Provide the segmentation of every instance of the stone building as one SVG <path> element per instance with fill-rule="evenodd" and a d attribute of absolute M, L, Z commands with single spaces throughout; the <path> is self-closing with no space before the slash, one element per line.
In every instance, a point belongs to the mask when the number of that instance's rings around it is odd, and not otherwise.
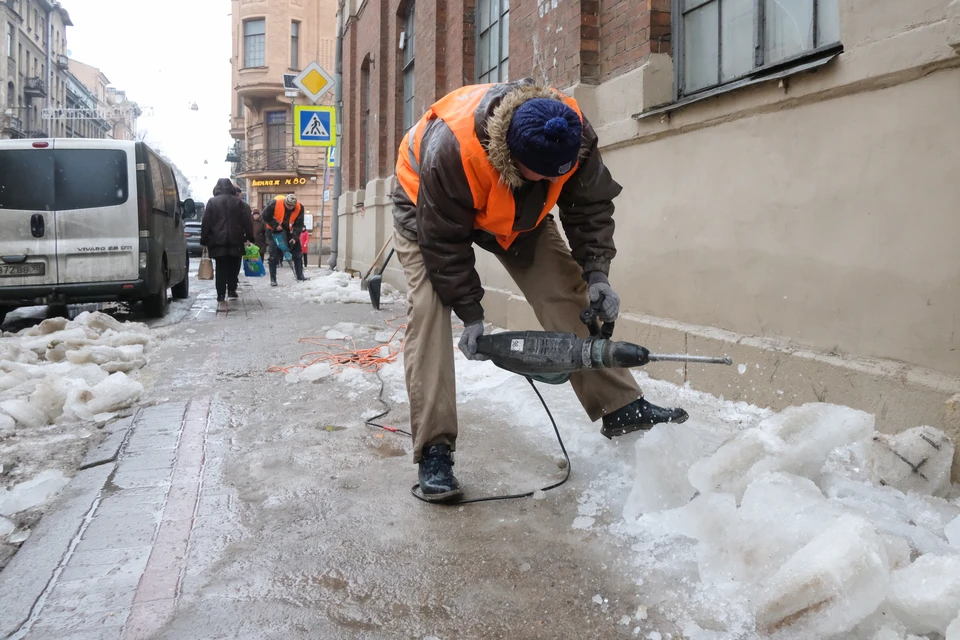
<path fill-rule="evenodd" d="M 42 137 L 61 135 L 64 126 L 42 118 L 43 109 L 63 108 L 66 103 L 66 27 L 73 26 L 68 13 L 59 2 L 44 0 L 3 0 L 0 4 L 0 28 L 3 32 L 0 39 L 0 138 Z"/>
<path fill-rule="evenodd" d="M 616 203 L 618 254 L 610 277 L 624 304 L 617 334 L 661 351 L 730 354 L 743 368 L 649 366 L 649 374 L 735 399 L 777 408 L 818 399 L 839 402 L 876 413 L 881 428 L 894 430 L 921 424 L 960 426 L 960 408 L 952 413 L 945 400 L 960 392 L 960 187 L 953 170 L 960 164 L 960 4 L 946 0 L 881 3 L 859 0 L 426 0 L 342 0 L 340 9 L 344 32 L 343 196 L 340 201 L 339 268 L 365 269 L 392 229 L 390 201 L 396 152 L 404 132 L 435 99 L 464 84 L 530 77 L 573 94 L 598 132 L 606 164 L 624 188 Z M 487 320 L 508 327 L 535 327 L 537 323 L 519 292 L 494 257 L 478 250 Z M 395 262 L 386 278 L 403 285 Z"/>
<path fill-rule="evenodd" d="M 295 76 L 314 60 L 332 76 L 334 68 L 335 18 L 337 9 L 335 0 L 232 0 L 233 37 L 232 64 L 233 82 L 232 109 L 230 133 L 236 142 L 226 158 L 234 165 L 234 176 L 252 207 L 263 209 L 279 195 L 295 193 L 314 222 L 315 244 L 322 218 L 328 239 L 331 214 L 329 202 L 324 203 L 324 191 L 332 189 L 332 169 L 328 171 L 326 151 L 321 147 L 296 146 L 293 128 L 295 105 L 311 104 L 302 93 L 290 86 L 285 86 L 285 76 Z M 318 104 L 333 104 L 333 93 L 332 88 Z"/>

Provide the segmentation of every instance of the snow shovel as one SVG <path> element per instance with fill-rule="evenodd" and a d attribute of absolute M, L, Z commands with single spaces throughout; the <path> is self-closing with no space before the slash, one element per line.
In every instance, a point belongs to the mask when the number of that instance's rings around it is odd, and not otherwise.
<path fill-rule="evenodd" d="M 376 266 L 387 247 L 392 240 L 393 236 L 391 235 L 380 249 L 367 272 L 363 277 L 361 281 L 361 290 L 367 290 L 369 285 L 368 279 Z"/>
<path fill-rule="evenodd" d="M 380 310 L 380 300 L 382 276 L 394 253 L 394 249 L 391 249 L 383 266 L 380 270 L 378 274 L 371 278 L 368 284 L 369 292 L 372 305 L 376 310 Z"/>

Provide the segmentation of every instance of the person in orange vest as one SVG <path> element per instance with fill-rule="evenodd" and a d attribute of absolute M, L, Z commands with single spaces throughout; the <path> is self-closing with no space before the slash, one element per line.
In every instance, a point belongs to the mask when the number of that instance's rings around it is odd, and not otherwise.
<path fill-rule="evenodd" d="M 611 261 L 615 256 L 613 202 L 622 189 L 602 162 L 597 135 L 573 98 L 527 80 L 510 83 L 462 87 L 436 102 L 402 139 L 396 166 L 397 186 L 393 194 L 394 243 L 408 286 L 408 312 L 404 359 L 415 463 L 419 465 L 419 485 L 424 498 L 438 502 L 458 499 L 463 490 L 452 469 L 458 431 L 451 308 L 465 325 L 458 347 L 469 360 L 482 359 L 476 341 L 484 332 L 483 288 L 475 264 L 475 245 L 495 254 L 528 300 L 544 330 L 588 334 L 578 315 L 592 302 L 601 305 L 600 320 L 611 323 L 618 317 L 620 300 L 607 279 Z M 657 423 L 685 421 L 689 416 L 682 408 L 662 408 L 647 402 L 629 370 L 607 369 L 574 373 L 569 379 L 590 420 L 602 420 L 601 433 L 608 438 L 650 428 Z M 552 212 L 555 207 L 570 248 L 565 243 Z"/>
<path fill-rule="evenodd" d="M 284 258 L 283 251 L 274 239 L 278 236 L 284 240 L 292 256 L 294 272 L 298 281 L 307 280 L 303 272 L 303 261 L 299 238 L 304 229 L 304 219 L 302 213 L 302 207 L 294 193 L 286 196 L 278 196 L 272 206 L 266 206 L 262 216 L 267 229 L 267 237 L 269 248 L 269 269 L 271 286 L 277 286 L 277 271 Z"/>

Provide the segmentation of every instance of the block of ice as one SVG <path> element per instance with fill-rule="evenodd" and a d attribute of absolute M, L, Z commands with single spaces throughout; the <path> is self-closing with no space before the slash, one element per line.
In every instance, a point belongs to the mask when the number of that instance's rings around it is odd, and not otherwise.
<path fill-rule="evenodd" d="M 874 419 L 872 415 L 846 407 L 821 403 L 813 403 L 787 409 L 766 419 L 755 429 L 747 430 L 723 446 L 712 456 L 693 465 L 690 471 L 690 483 L 701 492 L 713 491 L 732 492 L 740 498 L 748 483 L 766 472 L 783 471 L 809 478 L 820 486 L 822 482 L 822 470 L 827 459 L 835 449 L 869 438 L 873 433 Z"/>
<path fill-rule="evenodd" d="M 60 470 L 50 469 L 41 472 L 31 479 L 17 484 L 11 490 L 0 489 L 0 516 L 10 516 L 46 503 L 51 499 L 67 484 L 68 480 Z"/>
<path fill-rule="evenodd" d="M 9 535 L 13 533 L 17 528 L 14 522 L 13 522 L 7 518 L 0 516 L 0 537 L 4 537 Z"/>
<path fill-rule="evenodd" d="M 329 364 L 325 363 L 315 363 L 302 370 L 299 374 L 299 379 L 308 382 L 315 382 L 319 380 L 330 376 L 333 372 Z"/>
<path fill-rule="evenodd" d="M 951 622 L 948 626 L 945 633 L 945 640 L 960 640 L 960 614 L 958 617 Z"/>
<path fill-rule="evenodd" d="M 761 593 L 756 610 L 757 627 L 761 632 L 780 635 L 784 630 L 797 637 L 817 638 L 848 632 L 879 607 L 889 592 L 889 570 L 882 542 L 870 524 L 860 518 L 845 515 L 834 522 L 795 554 L 769 579 Z"/>
<path fill-rule="evenodd" d="M 876 483 L 892 486 L 905 492 L 910 491 L 937 496 L 946 496 L 950 489 L 950 477 L 955 446 L 943 431 L 929 426 L 923 426 L 910 429 L 894 436 L 879 434 L 874 438 L 874 446 L 869 450 L 871 479 Z"/>
<path fill-rule="evenodd" d="M 340 340 L 347 339 L 348 335 L 340 331 L 333 329 L 327 331 L 325 337 L 329 340 Z"/>
<path fill-rule="evenodd" d="M 644 513 L 676 508 L 685 505 L 697 492 L 688 479 L 688 472 L 693 463 L 717 450 L 723 436 L 685 424 L 666 427 L 655 427 L 638 440 L 635 446 L 636 460 L 636 474 L 633 486 L 624 508 L 624 517 L 631 522 Z"/>
<path fill-rule="evenodd" d="M 945 526 L 944 533 L 950 545 L 959 551 L 960 551 L 960 515 Z"/>
<path fill-rule="evenodd" d="M 890 603 L 897 616 L 906 626 L 909 632 L 920 635 L 932 633 L 945 634 L 947 627 L 960 611 L 960 555 L 945 556 L 933 554 L 926 554 L 916 559 L 910 566 L 892 573 Z"/>
<path fill-rule="evenodd" d="M 47 418 L 44 412 L 34 407 L 26 399 L 13 399 L 0 402 L 0 409 L 11 417 L 19 424 L 25 427 L 32 428 L 38 428 L 48 424 Z"/>
<path fill-rule="evenodd" d="M 90 413 L 95 414 L 114 412 L 130 407 L 138 401 L 144 390 L 142 384 L 127 377 L 124 373 L 119 372 L 111 375 L 107 378 L 91 388 L 92 397 L 87 404 L 86 408 Z"/>

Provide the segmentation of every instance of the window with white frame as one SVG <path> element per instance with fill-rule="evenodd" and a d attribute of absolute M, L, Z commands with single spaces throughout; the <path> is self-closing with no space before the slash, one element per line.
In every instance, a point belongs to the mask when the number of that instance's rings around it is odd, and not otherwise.
<path fill-rule="evenodd" d="M 243 24 L 244 34 L 244 68 L 257 67 L 265 66 L 265 19 L 246 20 Z"/>
<path fill-rule="evenodd" d="M 290 59 L 291 57 L 290 68 L 295 69 L 300 69 L 299 56 L 300 22 L 294 21 L 291 24 L 291 52 Z"/>
<path fill-rule="evenodd" d="M 416 123 L 416 114 L 414 109 L 415 79 L 415 29 L 414 20 L 415 2 L 411 2 L 405 15 L 404 30 L 401 36 L 403 55 L 403 111 L 402 124 L 404 131 L 408 130 Z"/>
<path fill-rule="evenodd" d="M 486 83 L 507 82 L 509 75 L 509 18 L 510 0 L 477 0 L 476 7 L 477 41 L 475 68 L 477 83 Z"/>
<path fill-rule="evenodd" d="M 685 96 L 748 77 L 776 66 L 789 65 L 792 60 L 798 63 L 840 42 L 840 33 L 838 0 L 674 0 L 673 25 L 676 59 L 678 95 Z"/>

